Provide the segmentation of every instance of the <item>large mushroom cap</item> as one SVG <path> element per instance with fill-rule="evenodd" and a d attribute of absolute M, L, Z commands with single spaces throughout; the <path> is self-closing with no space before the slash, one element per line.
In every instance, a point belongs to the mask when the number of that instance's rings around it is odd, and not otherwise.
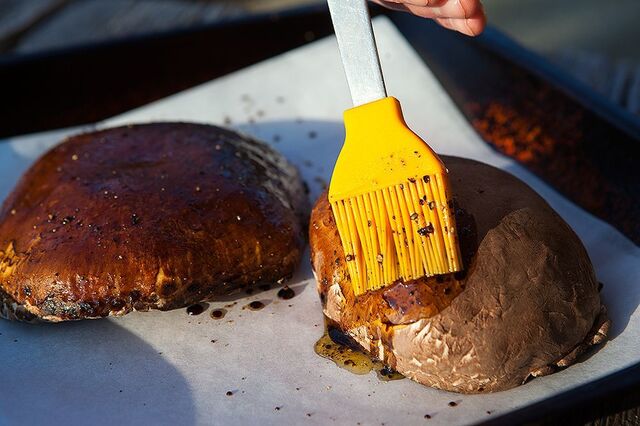
<path fill-rule="evenodd" d="M 528 377 L 550 373 L 555 366 L 567 366 L 587 344 L 601 341 L 608 325 L 603 314 L 594 271 L 586 251 L 576 234 L 542 198 L 524 183 L 506 172 L 475 161 L 445 156 L 457 205 L 457 224 L 466 265 L 465 273 L 447 277 L 427 278 L 393 285 L 358 297 L 353 295 L 344 261 L 344 255 L 326 195 L 321 196 L 312 213 L 310 232 L 313 264 L 326 315 L 364 347 L 403 374 L 423 384 L 457 392 L 476 392 L 504 390 L 522 384 Z"/>
<path fill-rule="evenodd" d="M 231 131 L 213 126 L 181 123 L 161 123 L 114 128 L 75 136 L 54 148 L 37 161 L 26 173 L 0 210 L 0 291 L 4 317 L 20 313 L 54 321 L 124 314 L 132 310 L 171 309 L 234 292 L 261 282 L 274 282 L 291 275 L 299 260 L 304 245 L 303 228 L 306 198 L 297 171 L 280 155 L 266 145 Z"/>

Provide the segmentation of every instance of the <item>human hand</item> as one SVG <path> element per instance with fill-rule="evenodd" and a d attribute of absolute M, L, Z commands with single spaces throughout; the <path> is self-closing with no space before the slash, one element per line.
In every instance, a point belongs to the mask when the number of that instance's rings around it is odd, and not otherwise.
<path fill-rule="evenodd" d="M 418 16 L 426 18 L 432 18 L 442 26 L 449 29 L 455 30 L 468 35 L 475 36 L 482 32 L 486 24 L 486 16 L 480 0 L 371 0 L 390 9 L 406 11 Z"/>

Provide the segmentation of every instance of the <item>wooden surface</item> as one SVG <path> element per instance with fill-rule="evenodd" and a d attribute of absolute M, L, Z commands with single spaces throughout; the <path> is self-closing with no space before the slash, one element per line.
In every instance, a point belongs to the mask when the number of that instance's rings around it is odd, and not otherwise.
<path fill-rule="evenodd" d="M 636 242 L 640 241 L 639 218 L 640 188 L 630 184 L 639 176 L 634 161 L 639 158 L 640 138 L 632 131 L 625 131 L 613 124 L 621 117 L 613 111 L 607 120 L 565 93 L 568 87 L 557 88 L 529 71 L 527 67 L 515 64 L 518 58 L 506 59 L 492 40 L 474 41 L 447 33 L 431 24 L 414 25 L 408 15 L 392 15 L 395 21 L 438 77 L 465 115 L 489 144 L 515 158 L 583 207 L 618 227 Z M 328 17 L 322 13 L 289 16 L 273 16 L 250 24 L 244 23 L 228 27 L 209 27 L 189 32 L 119 43 L 52 56 L 35 56 L 9 60 L 0 58 L 0 89 L 4 101 L 0 106 L 0 137 L 96 121 L 246 66 L 330 33 Z M 553 424 L 562 418 L 562 423 L 631 424 L 637 419 L 640 402 L 640 385 L 622 395 L 615 395 L 581 407 L 575 416 L 557 413 L 543 422 Z M 561 167 L 551 161 L 570 157 L 587 166 L 604 181 L 603 193 L 608 195 L 614 204 L 624 200 L 626 208 L 612 208 L 594 201 L 589 194 L 591 174 Z M 496 132 L 494 121 L 508 120 L 505 132 Z M 553 121 L 559 110 L 570 119 L 564 124 Z M 539 144 L 553 144 L 559 150 L 551 152 L 540 151 Z M 531 136 L 531 129 L 544 129 L 544 134 Z M 473 69 L 475 78 L 469 79 L 468 69 Z M 41 79 L 44 69 L 48 78 Z M 439 44 L 430 43 L 436 37 Z"/>

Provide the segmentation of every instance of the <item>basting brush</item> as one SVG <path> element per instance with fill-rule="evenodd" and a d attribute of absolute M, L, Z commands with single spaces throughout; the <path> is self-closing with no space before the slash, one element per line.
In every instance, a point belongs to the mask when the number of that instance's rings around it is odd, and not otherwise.
<path fill-rule="evenodd" d="M 423 277 L 459 271 L 462 266 L 446 168 L 440 159 L 427 144 L 406 126 L 398 100 L 387 96 L 369 14 L 365 0 L 328 0 L 331 15 L 354 106 L 344 113 L 346 136 L 344 145 L 337 160 L 329 188 L 329 199 L 344 251 L 348 269 L 355 294 L 359 295 L 401 280 L 407 281 Z"/>

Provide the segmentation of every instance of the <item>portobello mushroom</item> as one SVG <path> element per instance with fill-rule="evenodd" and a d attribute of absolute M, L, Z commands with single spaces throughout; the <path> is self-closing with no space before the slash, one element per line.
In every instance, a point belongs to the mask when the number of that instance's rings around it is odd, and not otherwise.
<path fill-rule="evenodd" d="M 123 315 L 133 310 L 173 309 L 245 290 L 261 283 L 281 281 L 291 276 L 299 261 L 305 242 L 306 197 L 297 170 L 279 154 L 264 144 L 226 129 L 206 125 L 179 123 L 160 123 L 113 128 L 74 136 L 49 151 L 30 168 L 3 204 L 0 213 L 0 315 L 10 319 L 58 321 Z"/>
<path fill-rule="evenodd" d="M 586 251 L 576 234 L 542 198 L 524 183 L 506 172 L 475 161 L 453 157 L 443 157 L 449 170 L 456 206 L 456 218 L 465 268 L 461 273 L 397 283 L 356 297 L 352 290 L 344 255 L 326 193 L 320 197 L 312 212 L 310 227 L 311 258 L 325 315 L 366 350 L 402 374 L 422 384 L 454 392 L 476 393 L 506 390 L 519 385 L 532 377 L 544 375 L 571 364 L 588 347 L 605 340 L 609 324 L 600 298 L 594 270 Z"/>

